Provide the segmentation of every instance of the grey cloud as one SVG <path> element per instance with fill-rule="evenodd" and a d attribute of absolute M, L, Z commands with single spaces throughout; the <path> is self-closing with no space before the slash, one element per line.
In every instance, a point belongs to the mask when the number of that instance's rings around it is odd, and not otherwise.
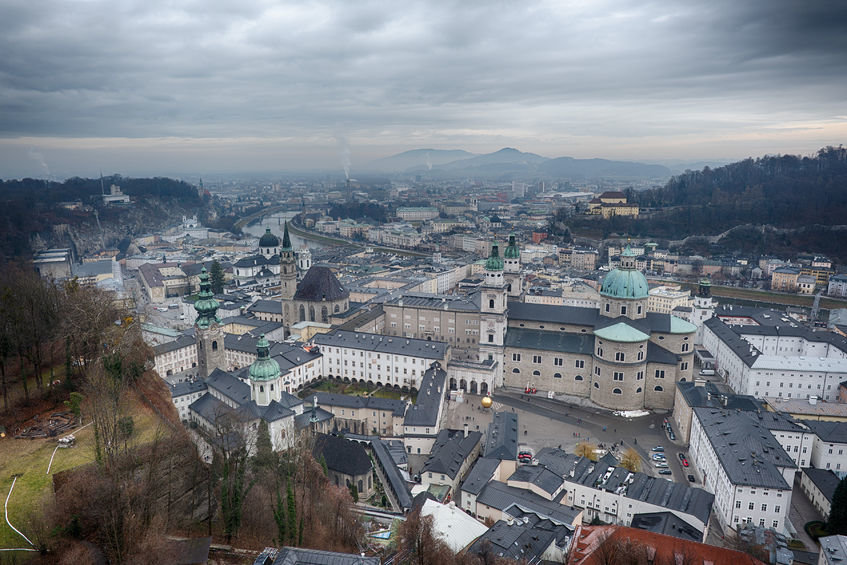
<path fill-rule="evenodd" d="M 208 137 L 336 135 L 340 123 L 350 140 L 389 131 L 396 137 L 422 130 L 434 131 L 434 139 L 448 139 L 457 130 L 490 131 L 487 139 L 498 139 L 499 131 L 522 131 L 525 136 L 710 134 L 760 125 L 770 119 L 824 120 L 842 114 L 847 72 L 847 5 L 821 1 L 764 0 L 699 2 L 626 0 L 572 4 L 565 2 L 322 2 L 109 2 L 102 0 L 83 2 L 8 0 L 0 5 L 0 17 L 9 31 L 0 37 L 0 136 Z"/>

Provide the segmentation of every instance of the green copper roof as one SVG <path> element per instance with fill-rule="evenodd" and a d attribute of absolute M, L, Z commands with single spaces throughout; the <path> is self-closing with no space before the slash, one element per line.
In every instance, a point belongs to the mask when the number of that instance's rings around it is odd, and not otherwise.
<path fill-rule="evenodd" d="M 492 246 L 490 255 L 486 261 L 485 265 L 485 269 L 489 271 L 499 271 L 504 269 L 504 264 L 503 260 L 499 257 L 499 249 L 498 245 L 495 241 Z"/>
<path fill-rule="evenodd" d="M 636 257 L 636 255 L 634 251 L 633 252 L 629 244 L 628 243 L 626 247 L 624 250 L 621 254 L 621 256 L 628 257 Z"/>
<path fill-rule="evenodd" d="M 275 247 L 279 245 L 279 239 L 274 235 L 272 233 L 270 228 L 266 228 L 265 234 L 260 238 L 259 243 L 259 247 Z"/>
<path fill-rule="evenodd" d="M 611 298 L 638 299 L 646 298 L 648 295 L 649 287 L 646 278 L 641 272 L 634 269 L 615 269 L 605 276 L 601 287 L 600 294 Z"/>
<path fill-rule="evenodd" d="M 212 322 L 218 323 L 222 322 L 216 315 L 219 304 L 211 291 L 211 285 L 207 271 L 204 266 L 199 277 L 200 283 L 200 291 L 198 300 L 195 302 L 194 307 L 198 315 L 196 321 L 196 325 L 201 328 L 208 328 Z"/>
<path fill-rule="evenodd" d="M 594 335 L 598 337 L 609 341 L 629 343 L 645 341 L 649 339 L 648 335 L 623 322 L 622 322 L 600 329 L 593 331 Z"/>
<path fill-rule="evenodd" d="M 277 361 L 269 357 L 269 343 L 262 333 L 257 344 L 257 360 L 250 365 L 249 374 L 250 379 L 256 381 L 267 381 L 279 378 L 280 374 L 280 367 Z"/>
<path fill-rule="evenodd" d="M 518 259 L 520 256 L 520 250 L 516 243 L 515 233 L 511 233 L 509 237 L 509 241 L 508 245 L 504 251 L 504 258 L 511 259 Z"/>
<path fill-rule="evenodd" d="M 678 317 L 671 315 L 670 320 L 670 334 L 682 334 L 693 333 L 697 331 L 696 326 Z"/>
<path fill-rule="evenodd" d="M 288 225 L 286 220 L 285 224 L 282 245 L 282 250 L 291 250 L 292 248 L 291 242 L 289 234 Z"/>

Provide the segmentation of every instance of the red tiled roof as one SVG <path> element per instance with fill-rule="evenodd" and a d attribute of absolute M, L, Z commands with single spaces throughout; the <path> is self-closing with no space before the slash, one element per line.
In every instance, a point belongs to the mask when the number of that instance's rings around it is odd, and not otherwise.
<path fill-rule="evenodd" d="M 750 555 L 734 550 L 676 538 L 675 537 L 623 526 L 580 526 L 575 533 L 567 561 L 568 565 L 604 565 L 609 557 L 609 553 L 598 549 L 610 539 L 613 544 L 614 540 L 645 547 L 646 553 L 655 563 L 666 563 L 683 562 L 689 565 L 766 565 L 762 562 Z M 681 561 L 676 560 L 675 556 L 683 556 Z"/>

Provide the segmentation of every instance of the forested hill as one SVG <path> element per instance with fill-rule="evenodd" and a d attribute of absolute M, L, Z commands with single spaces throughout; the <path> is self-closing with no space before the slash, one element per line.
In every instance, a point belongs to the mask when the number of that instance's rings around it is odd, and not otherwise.
<path fill-rule="evenodd" d="M 707 168 L 673 177 L 664 187 L 637 193 L 633 195 L 642 208 L 686 207 L 685 220 L 691 233 L 716 233 L 738 224 L 767 224 L 779 227 L 796 227 L 811 224 L 835 225 L 847 223 L 847 149 L 828 147 L 820 150 L 816 157 L 780 156 L 767 156 L 756 159 L 750 159 L 713 169 Z M 673 210 L 668 210 L 668 219 L 676 219 Z"/>
<path fill-rule="evenodd" d="M 201 215 L 205 202 L 195 187 L 185 182 L 167 178 L 127 178 L 116 175 L 102 178 L 102 185 L 107 193 L 111 184 L 119 185 L 122 192 L 130 196 L 132 204 L 105 206 L 101 197 L 101 179 L 70 178 L 63 182 L 27 178 L 19 180 L 0 181 L 0 261 L 17 257 L 26 257 L 39 247 L 74 245 L 79 253 L 91 251 L 95 243 L 99 248 L 101 240 L 108 247 L 113 247 L 128 236 L 157 229 L 179 220 L 184 213 Z M 82 207 L 64 206 L 60 204 L 80 202 Z"/>
<path fill-rule="evenodd" d="M 107 193 L 112 184 L 120 186 L 122 192 L 131 196 L 152 197 L 171 199 L 187 204 L 200 205 L 200 198 L 195 187 L 185 182 L 163 177 L 147 178 L 128 178 L 117 175 L 93 179 L 75 177 L 59 182 L 28 178 L 17 180 L 0 181 L 0 202 L 19 201 L 28 202 L 39 207 L 50 207 L 58 203 L 80 200 L 85 204 L 96 204 L 101 194 L 101 185 Z"/>

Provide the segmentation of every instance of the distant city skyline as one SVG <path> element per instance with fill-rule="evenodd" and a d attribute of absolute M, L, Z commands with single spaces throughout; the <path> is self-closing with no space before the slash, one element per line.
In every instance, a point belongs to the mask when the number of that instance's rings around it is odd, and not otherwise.
<path fill-rule="evenodd" d="M 548 157 L 604 158 L 659 163 L 735 160 L 775 153 L 805 154 L 847 141 L 847 4 L 782 0 L 691 2 L 616 0 L 589 2 L 470 3 L 326 2 L 308 4 L 219 2 L 173 4 L 154 0 L 120 3 L 11 0 L 0 5 L 0 18 L 7 24 L 0 48 L 0 178 L 115 174 L 213 174 L 320 170 L 343 175 L 346 162 L 353 177 L 371 161 L 414 148 L 460 149 L 483 154 L 509 146 Z"/>

